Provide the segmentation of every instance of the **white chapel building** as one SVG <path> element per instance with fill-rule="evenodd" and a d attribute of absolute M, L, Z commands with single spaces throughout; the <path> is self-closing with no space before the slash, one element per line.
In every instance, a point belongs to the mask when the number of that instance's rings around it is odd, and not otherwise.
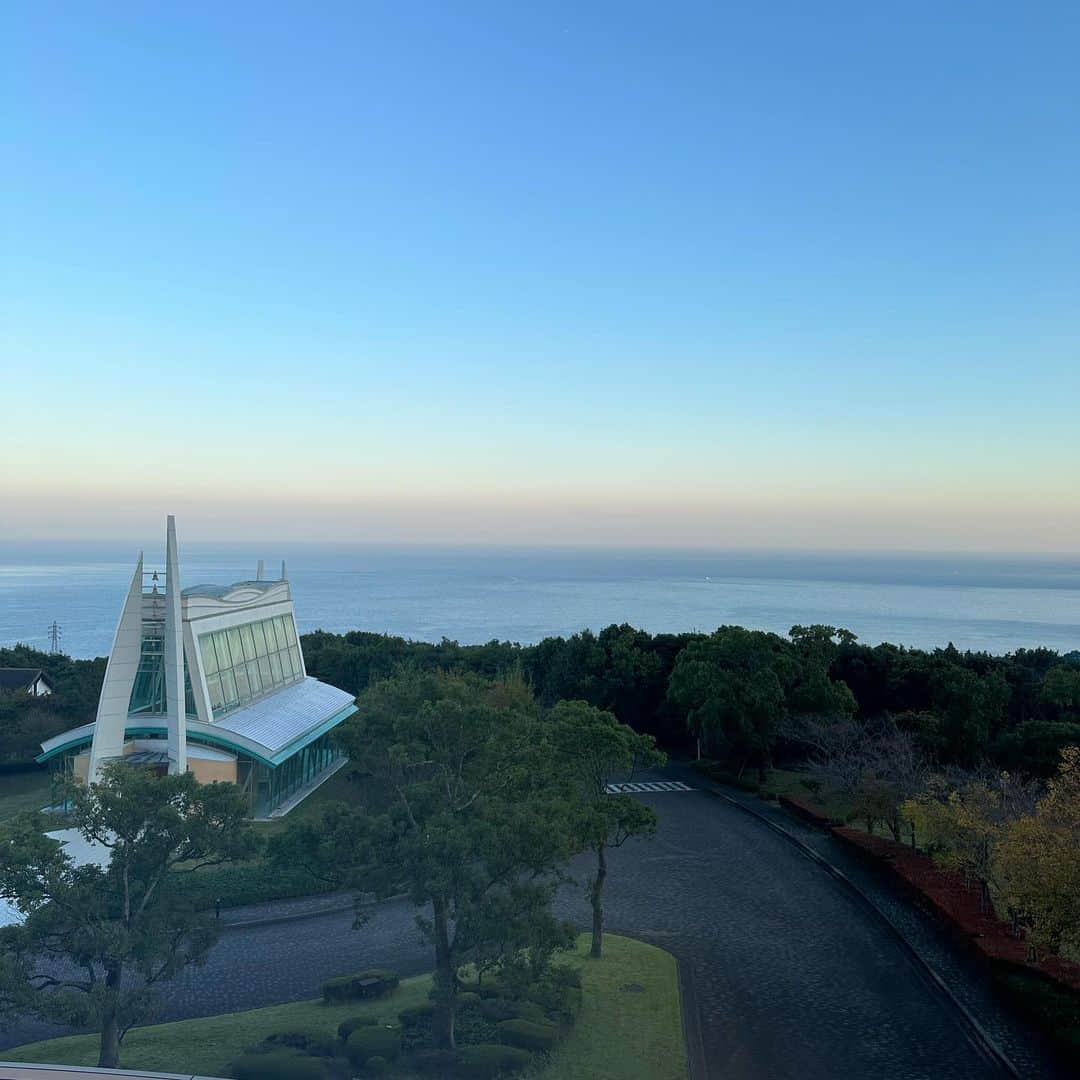
<path fill-rule="evenodd" d="M 96 777 L 105 762 L 120 759 L 174 773 L 190 771 L 202 782 L 235 782 L 247 793 L 254 818 L 282 815 L 344 763 L 329 733 L 356 710 L 353 695 L 308 676 L 296 628 L 292 597 L 283 562 L 279 580 L 264 580 L 261 562 L 255 579 L 225 586 L 197 585 L 182 589 L 174 517 L 167 520 L 165 571 L 144 569 L 141 554 L 123 606 L 109 657 L 95 722 L 64 732 L 42 743 L 41 762 L 51 761 L 84 780 Z"/>

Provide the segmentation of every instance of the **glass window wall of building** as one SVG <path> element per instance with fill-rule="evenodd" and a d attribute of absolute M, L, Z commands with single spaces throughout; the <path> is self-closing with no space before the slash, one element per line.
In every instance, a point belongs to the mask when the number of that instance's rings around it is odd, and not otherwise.
<path fill-rule="evenodd" d="M 200 635 L 199 643 L 213 714 L 218 717 L 270 691 L 297 681 L 304 676 L 298 641 L 291 616 L 277 616 L 236 627 Z"/>

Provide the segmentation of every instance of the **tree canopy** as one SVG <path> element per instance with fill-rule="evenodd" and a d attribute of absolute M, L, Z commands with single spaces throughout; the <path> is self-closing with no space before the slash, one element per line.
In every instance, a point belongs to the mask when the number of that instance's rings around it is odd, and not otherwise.
<path fill-rule="evenodd" d="M 72 1024 L 97 1026 L 101 1033 L 99 1065 L 115 1068 L 124 1034 L 133 1024 L 146 1022 L 156 1007 L 151 988 L 204 957 L 218 934 L 213 919 L 198 911 L 178 886 L 180 873 L 251 856 L 257 845 L 239 789 L 229 784 L 201 785 L 190 775 L 158 777 L 148 770 L 118 762 L 107 765 L 99 782 L 88 786 L 69 782 L 65 792 L 70 808 L 67 825 L 105 854 L 108 865 L 76 865 L 59 842 L 46 836 L 38 814 L 19 819 L 0 834 L 0 897 L 11 901 L 25 918 L 21 924 L 0 929 L 0 1002 L 9 1010 L 27 1011 Z"/>

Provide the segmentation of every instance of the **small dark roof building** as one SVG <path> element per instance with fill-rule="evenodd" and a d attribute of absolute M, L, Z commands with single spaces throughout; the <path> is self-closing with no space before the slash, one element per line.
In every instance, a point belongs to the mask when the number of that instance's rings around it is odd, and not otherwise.
<path fill-rule="evenodd" d="M 0 668 L 0 692 L 23 692 L 35 696 L 41 696 L 51 694 L 54 688 L 46 673 L 41 668 Z"/>

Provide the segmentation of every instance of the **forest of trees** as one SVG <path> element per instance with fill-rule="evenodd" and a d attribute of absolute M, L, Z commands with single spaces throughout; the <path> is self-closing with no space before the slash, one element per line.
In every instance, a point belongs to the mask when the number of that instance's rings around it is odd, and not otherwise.
<path fill-rule="evenodd" d="M 582 700 L 613 713 L 622 722 L 673 750 L 690 748 L 698 735 L 704 752 L 739 769 L 797 758 L 806 749 L 784 735 L 792 717 L 850 717 L 861 723 L 887 718 L 916 737 L 921 752 L 938 765 L 973 765 L 981 761 L 1047 778 L 1055 771 L 1062 747 L 1080 743 L 1080 654 L 1034 648 L 1000 656 L 948 647 L 929 651 L 886 644 L 867 646 L 846 631 L 820 626 L 794 627 L 788 636 L 724 626 L 713 633 L 651 634 L 624 624 L 544 640 L 530 647 L 496 640 L 482 645 L 413 642 L 399 637 L 359 631 L 339 635 L 320 631 L 302 636 L 308 673 L 357 694 L 401 665 L 476 674 L 488 679 L 519 670 L 545 707 L 560 699 Z M 93 718 L 105 660 L 74 660 L 21 646 L 0 650 L 0 666 L 42 667 L 58 689 L 45 703 L 17 695 L 0 695 L 0 763 L 31 760 L 41 739 Z"/>
<path fill-rule="evenodd" d="M 864 646 L 849 632 L 821 626 L 794 627 L 788 636 L 724 626 L 712 634 L 651 634 L 624 624 L 562 637 L 550 637 L 531 647 L 496 641 L 468 647 L 446 639 L 436 645 L 360 631 L 337 635 L 319 631 L 302 638 L 309 672 L 356 693 L 403 663 L 490 676 L 518 667 L 546 706 L 560 699 L 579 699 L 615 713 L 618 719 L 670 749 L 689 748 L 693 734 L 702 736 L 703 752 L 741 767 L 800 755 L 800 745 L 784 738 L 785 720 L 794 716 L 850 716 L 862 723 L 887 717 L 915 734 L 923 752 L 940 765 L 988 762 L 1042 776 L 1052 775 L 1064 746 L 1080 743 L 1080 653 L 1061 654 L 1049 649 L 1021 650 L 1002 656 L 945 648 L 929 651 L 886 644 Z"/>

